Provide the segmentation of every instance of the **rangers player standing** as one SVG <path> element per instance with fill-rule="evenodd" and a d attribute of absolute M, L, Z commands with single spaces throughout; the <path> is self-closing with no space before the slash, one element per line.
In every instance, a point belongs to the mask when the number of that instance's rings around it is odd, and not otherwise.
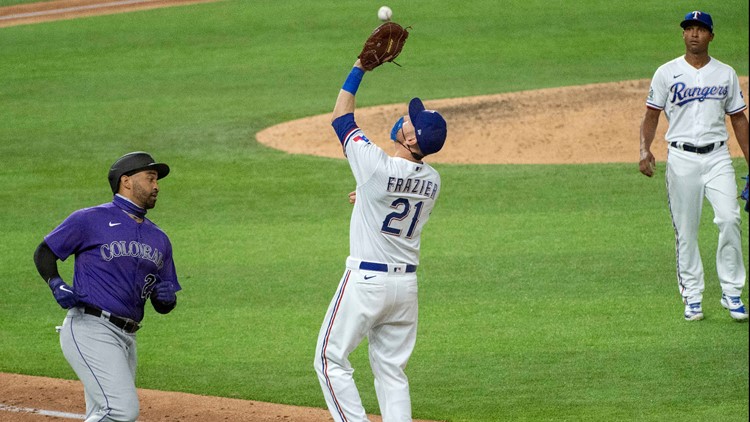
<path fill-rule="evenodd" d="M 176 307 L 176 291 L 180 290 L 172 257 L 172 246 L 166 234 L 145 216 L 147 211 L 155 206 L 159 189 L 157 180 L 168 175 L 169 166 L 156 162 L 146 152 L 133 152 L 118 159 L 109 170 L 108 178 L 114 197 L 112 202 L 76 211 L 45 237 L 34 254 L 34 260 L 38 271 L 50 288 L 57 303 L 68 311 L 60 332 L 60 341 L 63 354 L 83 384 L 86 401 L 86 421 L 135 421 L 139 414 L 139 404 L 135 383 L 137 356 L 136 332 L 144 315 L 144 304 L 149 298 L 156 312 L 166 314 Z M 73 285 L 66 284 L 58 272 L 57 260 L 63 260 L 75 254 Z"/>
<path fill-rule="evenodd" d="M 716 266 L 722 292 L 721 303 L 735 320 L 744 321 L 748 319 L 748 313 L 740 297 L 746 282 L 746 271 L 742 252 L 741 217 L 735 175 L 727 145 L 728 135 L 724 115 L 729 116 L 735 135 L 747 162 L 748 158 L 748 120 L 744 112 L 746 108 L 736 72 L 729 66 L 708 55 L 708 45 L 714 38 L 712 17 L 706 12 L 694 11 L 687 14 L 681 22 L 686 53 L 658 68 L 653 77 L 640 130 L 640 172 L 649 177 L 653 176 L 655 159 L 650 150 L 657 126 L 660 112 L 664 111 L 669 122 L 666 140 L 669 146 L 666 175 L 668 201 L 676 238 L 677 277 L 681 296 L 685 305 L 684 318 L 689 321 L 703 320 L 704 273 L 698 243 L 698 231 L 704 195 L 712 205 L 719 231 Z"/>
<path fill-rule="evenodd" d="M 370 361 L 375 380 L 376 393 L 383 421 L 411 421 L 411 405 L 408 381 L 404 371 L 416 341 L 418 304 L 416 271 L 419 260 L 421 232 L 429 217 L 440 191 L 441 183 L 439 173 L 421 160 L 427 155 L 438 152 L 445 142 L 447 131 L 446 122 L 438 112 L 426 109 L 419 98 L 410 100 L 408 114 L 398 119 L 391 132 L 395 152 L 393 158 L 370 141 L 354 121 L 355 94 L 366 69 L 358 59 L 339 93 L 331 121 L 356 180 L 356 198 L 350 222 L 350 254 L 346 261 L 346 268 L 326 314 L 319 333 L 314 364 L 329 409 L 335 421 L 368 421 L 352 376 L 353 370 L 347 356 L 368 336 Z"/>

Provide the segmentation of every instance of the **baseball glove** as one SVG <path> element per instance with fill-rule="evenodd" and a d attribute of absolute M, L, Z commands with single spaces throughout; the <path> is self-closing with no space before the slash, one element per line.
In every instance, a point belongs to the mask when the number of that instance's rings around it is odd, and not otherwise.
<path fill-rule="evenodd" d="M 747 176 L 742 178 L 746 180 L 746 184 L 740 196 L 740 198 L 746 201 L 744 209 L 746 210 L 744 211 L 750 212 L 750 175 Z"/>
<path fill-rule="evenodd" d="M 377 27 L 367 39 L 361 52 L 358 57 L 363 68 L 369 71 L 386 62 L 392 62 L 400 53 L 409 35 L 408 30 L 394 22 L 386 22 Z"/>

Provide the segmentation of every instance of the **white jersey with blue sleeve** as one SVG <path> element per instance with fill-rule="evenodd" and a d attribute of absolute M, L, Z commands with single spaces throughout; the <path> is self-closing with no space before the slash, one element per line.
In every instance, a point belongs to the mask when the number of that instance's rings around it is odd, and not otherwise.
<path fill-rule="evenodd" d="M 378 146 L 370 142 L 355 122 L 352 113 L 336 118 L 333 125 L 340 140 L 356 181 L 356 200 L 350 221 L 350 257 L 368 261 L 419 265 L 420 234 L 430 215 L 440 191 L 440 177 L 437 171 L 428 164 L 412 162 L 402 158 L 389 156 Z"/>

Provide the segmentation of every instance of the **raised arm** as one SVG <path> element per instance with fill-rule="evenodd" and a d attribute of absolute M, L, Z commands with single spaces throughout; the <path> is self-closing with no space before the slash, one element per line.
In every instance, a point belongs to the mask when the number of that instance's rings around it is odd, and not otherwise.
<path fill-rule="evenodd" d="M 332 122 L 337 118 L 346 114 L 354 112 L 355 106 L 355 95 L 365 71 L 358 58 L 340 91 L 336 101 L 331 120 Z"/>
<path fill-rule="evenodd" d="M 393 61 L 400 54 L 409 35 L 409 31 L 393 21 L 388 21 L 377 27 L 368 37 L 365 42 L 362 50 L 359 54 L 357 59 L 339 94 L 332 116 L 332 122 L 338 118 L 349 113 L 353 113 L 355 108 L 355 95 L 365 71 L 370 71 L 384 63 Z"/>

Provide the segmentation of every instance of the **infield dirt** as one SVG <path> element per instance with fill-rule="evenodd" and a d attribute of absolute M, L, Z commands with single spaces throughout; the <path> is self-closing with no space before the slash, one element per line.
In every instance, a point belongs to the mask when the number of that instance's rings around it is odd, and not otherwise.
<path fill-rule="evenodd" d="M 433 100 L 423 99 L 427 108 L 439 110 L 448 122 L 448 137 L 442 151 L 425 159 L 432 163 L 477 164 L 546 164 L 633 163 L 633 170 L 638 172 L 640 123 L 646 109 L 645 102 L 651 80 L 644 79 L 471 97 Z M 291 153 L 343 158 L 341 148 L 331 127 L 329 113 L 283 123 L 261 131 L 256 135 L 258 142 Z M 397 118 L 407 113 L 407 103 L 356 109 L 355 114 L 357 122 L 369 139 L 390 153 L 395 148 L 389 139 L 390 129 Z M 658 161 L 666 161 L 667 147 L 663 140 L 668 123 L 662 113 L 652 151 Z M 729 126 L 731 139 L 729 145 L 731 156 L 742 157 L 742 152 Z M 748 77 L 739 77 L 746 99 L 748 90 Z"/>

